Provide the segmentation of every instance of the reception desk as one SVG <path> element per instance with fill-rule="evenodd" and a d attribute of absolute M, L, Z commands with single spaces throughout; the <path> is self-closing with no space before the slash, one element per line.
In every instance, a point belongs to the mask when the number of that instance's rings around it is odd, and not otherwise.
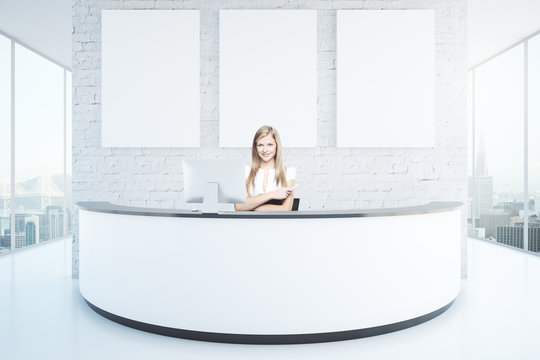
<path fill-rule="evenodd" d="M 437 202 L 405 208 L 342 211 L 250 212 L 207 214 L 192 211 L 151 209 L 119 206 L 104 202 L 79 202 L 80 239 L 80 292 L 90 307 L 103 316 L 124 325 L 154 333 L 190 339 L 236 343 L 265 344 L 309 343 L 351 339 L 387 333 L 416 325 L 434 318 L 449 308 L 460 291 L 461 202 Z"/>

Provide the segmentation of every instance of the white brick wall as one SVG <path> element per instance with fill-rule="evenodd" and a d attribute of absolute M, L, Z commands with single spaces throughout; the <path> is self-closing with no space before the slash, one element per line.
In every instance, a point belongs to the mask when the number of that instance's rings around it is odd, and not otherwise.
<path fill-rule="evenodd" d="M 161 0 L 106 1 L 73 0 L 73 201 L 103 200 L 126 205 L 165 208 L 184 208 L 181 163 L 183 159 L 212 158 L 240 158 L 249 163 L 250 149 L 219 149 L 219 9 L 318 9 L 318 147 L 311 149 L 285 149 L 286 163 L 297 168 L 297 182 L 302 184 L 295 193 L 301 198 L 301 209 L 369 208 L 406 206 L 439 200 L 466 201 L 467 146 L 466 105 L 466 0 L 337 0 L 333 1 L 319 0 L 211 0 L 195 1 Z M 436 9 L 436 45 L 436 147 L 432 149 L 336 149 L 336 9 Z M 201 149 L 101 148 L 101 9 L 201 9 Z M 74 208 L 73 275 L 78 277 L 78 211 Z M 462 239 L 462 275 L 466 277 L 465 214 L 463 214 Z"/>

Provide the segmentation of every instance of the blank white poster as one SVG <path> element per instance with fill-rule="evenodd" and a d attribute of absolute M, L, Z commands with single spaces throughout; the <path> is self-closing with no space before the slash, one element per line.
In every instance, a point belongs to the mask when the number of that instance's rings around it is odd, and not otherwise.
<path fill-rule="evenodd" d="M 199 147 L 200 99 L 200 58 L 199 11 L 193 10 L 102 10 L 102 147 Z"/>
<path fill-rule="evenodd" d="M 342 147 L 434 147 L 434 108 L 435 48 L 434 10 L 344 10 L 337 12 L 337 146 Z"/>
<path fill-rule="evenodd" d="M 317 16 L 315 10 L 221 10 L 220 15 L 220 147 L 250 147 L 253 136 L 258 128 L 263 125 L 270 125 L 278 129 L 284 147 L 315 147 L 317 127 Z"/>

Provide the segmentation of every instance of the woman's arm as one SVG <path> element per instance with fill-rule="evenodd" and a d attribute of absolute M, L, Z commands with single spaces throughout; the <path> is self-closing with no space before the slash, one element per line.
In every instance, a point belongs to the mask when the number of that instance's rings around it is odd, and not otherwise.
<path fill-rule="evenodd" d="M 261 206 L 267 202 L 274 199 L 280 200 L 287 199 L 287 194 L 292 190 L 287 188 L 279 188 L 277 190 L 261 194 L 253 197 L 249 196 L 246 198 L 246 202 L 242 204 L 240 203 L 234 204 L 235 211 L 250 211 L 255 209 Z M 249 195 L 249 192 L 246 185 L 246 190 Z"/>
<path fill-rule="evenodd" d="M 294 185 L 294 180 L 288 180 L 286 188 L 280 188 L 282 189 L 286 189 L 290 190 L 289 194 L 283 201 L 282 205 L 267 204 L 263 204 L 255 208 L 254 207 L 254 211 L 291 211 L 292 209 L 294 198 L 294 192 L 291 190 Z"/>

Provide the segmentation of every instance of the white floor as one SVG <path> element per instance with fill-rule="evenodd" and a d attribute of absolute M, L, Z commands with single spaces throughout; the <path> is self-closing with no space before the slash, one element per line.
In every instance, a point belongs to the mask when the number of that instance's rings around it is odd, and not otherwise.
<path fill-rule="evenodd" d="M 321 344 L 276 346 L 215 344 L 164 337 L 128 328 L 107 320 L 91 310 L 79 294 L 77 281 L 71 279 L 71 240 L 60 240 L 0 257 L 0 360 L 21 359 L 215 359 L 402 359 L 540 359 L 540 258 L 473 239 L 469 242 L 469 278 L 463 281 L 461 293 L 452 307 L 442 315 L 424 324 L 398 332 L 365 339 Z"/>

